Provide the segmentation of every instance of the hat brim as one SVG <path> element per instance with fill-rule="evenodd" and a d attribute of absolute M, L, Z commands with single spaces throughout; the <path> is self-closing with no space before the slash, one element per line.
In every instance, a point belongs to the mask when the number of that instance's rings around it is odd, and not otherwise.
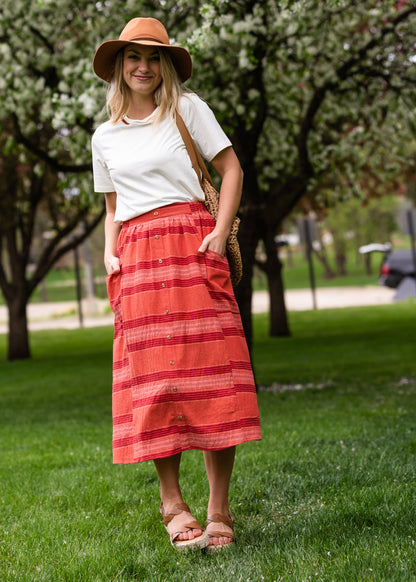
<path fill-rule="evenodd" d="M 111 82 L 114 71 L 114 66 L 116 55 L 123 47 L 134 44 L 149 46 L 155 46 L 167 50 L 171 58 L 176 71 L 181 81 L 184 82 L 189 79 L 192 73 L 192 60 L 188 51 L 183 47 L 168 45 L 149 40 L 137 42 L 136 41 L 110 40 L 103 43 L 98 47 L 93 60 L 93 69 L 96 75 L 107 82 Z"/>

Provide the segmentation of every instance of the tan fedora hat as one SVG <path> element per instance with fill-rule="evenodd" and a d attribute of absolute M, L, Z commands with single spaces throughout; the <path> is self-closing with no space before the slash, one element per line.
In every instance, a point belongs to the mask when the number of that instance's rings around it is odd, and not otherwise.
<path fill-rule="evenodd" d="M 93 61 L 93 68 L 96 75 L 106 81 L 110 83 L 114 70 L 114 66 L 116 55 L 121 48 L 130 44 L 137 44 L 141 45 L 162 47 L 168 51 L 179 77 L 182 82 L 186 81 L 191 75 L 192 71 L 192 61 L 189 52 L 184 48 L 170 44 L 168 33 L 161 22 L 153 18 L 135 18 L 129 21 L 121 33 L 118 40 L 110 40 L 105 42 L 100 45 L 95 54 Z"/>

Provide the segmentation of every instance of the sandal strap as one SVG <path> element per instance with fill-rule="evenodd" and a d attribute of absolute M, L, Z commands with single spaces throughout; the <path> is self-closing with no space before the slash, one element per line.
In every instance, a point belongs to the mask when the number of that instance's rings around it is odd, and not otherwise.
<path fill-rule="evenodd" d="M 211 523 L 223 524 L 233 530 L 234 519 L 230 512 L 226 515 L 217 513 L 207 516 L 206 525 L 207 529 Z M 226 537 L 234 540 L 234 533 L 227 532 L 219 528 L 217 529 L 213 529 L 211 528 L 208 533 L 210 537 Z"/>
<path fill-rule="evenodd" d="M 222 530 L 209 530 L 209 532 L 207 531 L 208 534 L 211 539 L 211 537 L 220 538 L 225 537 L 229 538 L 233 540 L 235 539 L 234 534 L 229 533 Z"/>
<path fill-rule="evenodd" d="M 231 528 L 233 528 L 234 520 L 234 519 L 230 511 L 227 515 L 218 513 L 212 514 L 207 516 L 206 523 L 207 527 L 211 522 L 218 523 L 222 523 Z"/>
<path fill-rule="evenodd" d="M 167 526 L 174 517 L 185 511 L 190 513 L 190 509 L 188 505 L 184 502 L 180 503 L 177 503 L 168 515 L 164 513 L 163 503 L 161 503 L 160 508 L 160 510 L 159 510 L 163 520 L 165 526 Z"/>
<path fill-rule="evenodd" d="M 167 527 L 174 517 L 185 511 L 190 513 L 190 508 L 185 502 L 176 504 L 169 514 L 164 514 L 163 509 L 163 505 L 161 502 L 160 509 L 160 513 L 162 517 L 165 527 Z M 194 518 L 191 522 L 182 525 L 180 530 L 175 531 L 169 534 L 172 542 L 182 533 L 189 530 L 195 529 L 199 529 L 203 530 L 203 528 Z"/>

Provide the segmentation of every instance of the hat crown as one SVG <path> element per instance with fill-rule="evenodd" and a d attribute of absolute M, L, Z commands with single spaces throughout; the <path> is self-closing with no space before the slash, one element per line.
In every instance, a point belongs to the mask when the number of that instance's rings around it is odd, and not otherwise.
<path fill-rule="evenodd" d="M 119 40 L 128 41 L 134 41 L 138 42 L 141 40 L 159 42 L 157 43 L 168 45 L 170 44 L 168 34 L 165 28 L 161 22 L 153 18 L 142 18 L 138 17 L 131 20 L 127 23 L 120 35 Z"/>
<path fill-rule="evenodd" d="M 159 21 L 153 18 L 147 17 L 137 17 L 129 21 L 124 28 L 117 40 L 111 40 L 103 42 L 98 48 L 93 59 L 93 68 L 98 77 L 108 82 L 111 82 L 114 71 L 115 60 L 118 52 L 126 46 L 130 44 L 134 44 L 158 47 L 162 47 L 166 52 L 167 50 L 181 82 L 185 82 L 191 75 L 192 71 L 192 61 L 189 52 L 183 47 L 170 44 L 169 36 L 163 24 Z"/>

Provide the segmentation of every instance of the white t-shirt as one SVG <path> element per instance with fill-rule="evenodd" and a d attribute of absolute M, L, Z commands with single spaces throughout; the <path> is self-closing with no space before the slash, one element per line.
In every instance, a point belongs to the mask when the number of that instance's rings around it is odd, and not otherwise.
<path fill-rule="evenodd" d="M 184 144 L 176 124 L 166 116 L 158 125 L 153 123 L 155 113 L 143 120 L 133 120 L 126 117 L 114 125 L 109 120 L 97 128 L 92 139 L 94 186 L 96 192 L 117 192 L 115 221 L 121 222 L 163 206 L 178 202 L 186 202 L 204 199 L 204 195 Z M 201 154 L 209 162 L 220 152 L 231 144 L 208 105 L 193 93 L 186 93 L 181 97 L 179 111 Z"/>

